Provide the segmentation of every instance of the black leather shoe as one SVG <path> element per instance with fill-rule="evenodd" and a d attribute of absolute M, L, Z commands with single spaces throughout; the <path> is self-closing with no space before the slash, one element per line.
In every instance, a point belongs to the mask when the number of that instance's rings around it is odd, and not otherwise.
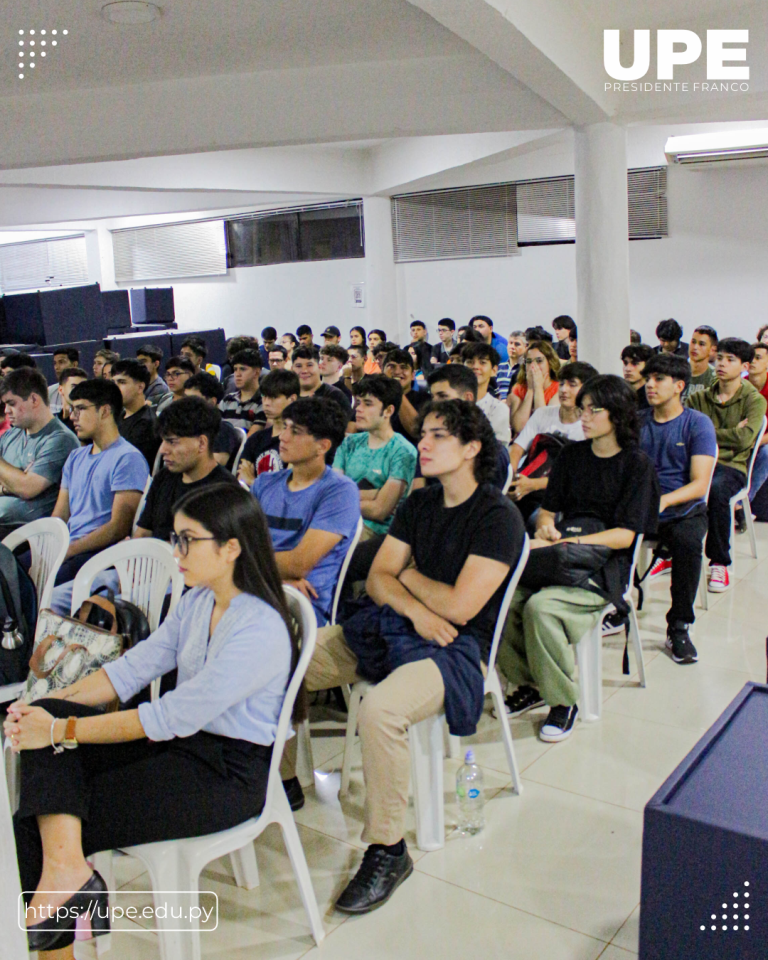
<path fill-rule="evenodd" d="M 301 809 L 305 803 L 305 795 L 297 777 L 282 781 L 283 785 L 291 810 L 295 812 Z"/>
<path fill-rule="evenodd" d="M 46 951 L 59 950 L 69 946 L 74 942 L 76 930 L 80 935 L 81 940 L 109 933 L 110 927 L 108 894 L 106 884 L 98 872 L 94 871 L 86 883 L 56 910 L 56 915 L 27 928 L 28 945 L 30 951 Z"/>
<path fill-rule="evenodd" d="M 398 887 L 413 871 L 413 863 L 405 845 L 402 855 L 392 855 L 380 846 L 374 844 L 366 850 L 360 868 L 337 900 L 336 909 L 349 914 L 362 914 L 372 911 L 387 902 Z"/>

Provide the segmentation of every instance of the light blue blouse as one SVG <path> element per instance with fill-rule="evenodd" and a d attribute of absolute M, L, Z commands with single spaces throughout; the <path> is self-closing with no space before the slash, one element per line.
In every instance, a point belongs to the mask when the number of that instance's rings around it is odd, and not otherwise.
<path fill-rule="evenodd" d="M 178 667 L 177 687 L 153 702 L 139 704 L 139 719 L 149 740 L 157 741 L 189 736 L 201 730 L 268 746 L 274 742 L 281 707 L 290 672 L 290 643 L 287 629 L 280 615 L 269 605 L 251 594 L 241 593 L 234 598 L 209 639 L 209 627 L 214 605 L 214 594 L 208 588 L 195 588 L 186 593 L 158 630 L 118 659 L 104 667 L 120 699 L 126 701 L 156 678 Z"/>

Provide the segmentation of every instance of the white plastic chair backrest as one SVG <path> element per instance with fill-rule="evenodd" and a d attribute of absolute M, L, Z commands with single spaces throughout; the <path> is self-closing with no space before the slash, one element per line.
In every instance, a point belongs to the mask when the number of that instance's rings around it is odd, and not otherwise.
<path fill-rule="evenodd" d="M 153 479 L 151 475 L 147 480 L 144 490 L 136 511 L 132 527 L 132 533 L 135 533 L 137 528 L 139 519 L 144 509 L 144 508 L 148 495 L 148 493 Z"/>
<path fill-rule="evenodd" d="M 292 726 L 292 716 L 296 697 L 314 652 L 317 635 L 317 623 L 315 613 L 308 599 L 295 588 L 284 584 L 284 590 L 289 610 L 300 626 L 301 638 L 301 646 L 299 660 L 286 690 L 280 713 L 270 766 L 266 799 L 264 809 L 269 809 L 276 790 L 283 790 L 280 769 L 280 764 L 285 743 L 289 730 Z"/>
<path fill-rule="evenodd" d="M 746 490 L 749 491 L 751 487 L 752 474 L 756 458 L 759 451 L 761 442 L 768 426 L 768 417 L 764 417 L 760 428 L 756 437 L 755 442 L 749 461 L 747 476 Z"/>
<path fill-rule="evenodd" d="M 336 618 L 337 614 L 344 582 L 351 560 L 353 554 L 361 537 L 364 525 L 362 517 L 360 517 L 354 534 L 341 566 L 337 583 L 334 593 L 333 601 L 329 623 L 332 626 L 336 624 Z"/>
<path fill-rule="evenodd" d="M 635 574 L 641 553 L 643 541 L 643 534 L 636 534 L 636 539 L 634 545 L 627 587 L 624 594 L 624 598 L 628 600 L 631 599 L 631 595 L 635 579 Z"/>
<path fill-rule="evenodd" d="M 152 468 L 151 475 L 153 477 L 157 475 L 164 465 L 161 450 L 159 448 Z"/>
<path fill-rule="evenodd" d="M 65 522 L 57 518 L 42 518 L 24 525 L 8 534 L 2 541 L 5 546 L 12 550 L 25 542 L 29 543 L 31 558 L 30 575 L 36 587 L 39 610 L 50 607 L 52 594 L 57 573 L 66 556 L 70 541 L 70 534 Z"/>
<path fill-rule="evenodd" d="M 98 574 L 113 567 L 117 570 L 120 582 L 120 596 L 139 607 L 146 614 L 152 633 L 158 628 L 169 582 L 173 584 L 169 611 L 173 610 L 182 593 L 184 582 L 169 544 L 155 538 L 140 538 L 120 542 L 94 556 L 78 571 L 73 584 L 71 611 L 75 613 L 92 592 L 93 581 Z"/>
<path fill-rule="evenodd" d="M 243 454 L 244 448 L 247 440 L 247 436 L 243 437 L 243 438 L 234 461 L 232 469 L 232 474 L 236 477 L 241 458 Z"/>
<path fill-rule="evenodd" d="M 507 477 L 504 485 L 502 489 L 502 494 L 506 495 L 511 485 L 512 481 L 514 477 L 514 468 L 510 462 L 508 469 Z"/>
<path fill-rule="evenodd" d="M 708 500 L 713 480 L 715 471 L 718 463 L 719 457 L 719 447 L 716 443 L 714 458 L 714 461 L 708 482 L 707 487 L 705 498 L 705 502 L 708 502 Z"/>
<path fill-rule="evenodd" d="M 512 599 L 527 562 L 530 551 L 530 545 L 529 536 L 525 534 L 521 553 L 516 566 L 511 576 L 504 594 L 496 621 L 488 663 L 488 673 L 493 672 L 498 649 Z"/>

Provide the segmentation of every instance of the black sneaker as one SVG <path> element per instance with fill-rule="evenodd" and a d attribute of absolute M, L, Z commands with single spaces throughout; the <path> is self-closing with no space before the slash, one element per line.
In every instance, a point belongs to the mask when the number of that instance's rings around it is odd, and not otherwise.
<path fill-rule="evenodd" d="M 666 648 L 671 651 L 673 661 L 679 664 L 689 664 L 697 662 L 698 656 L 696 649 L 689 636 L 687 623 L 677 622 L 668 627 L 666 642 Z"/>
<path fill-rule="evenodd" d="M 568 706 L 559 705 L 551 708 L 547 719 L 539 732 L 540 740 L 547 742 L 559 742 L 570 736 L 578 711 L 578 705 Z"/>
<path fill-rule="evenodd" d="M 403 842 L 403 854 L 393 855 L 379 845 L 372 845 L 365 851 L 361 865 L 356 873 L 336 902 L 336 909 L 349 914 L 362 914 L 372 911 L 387 902 L 400 884 L 413 872 L 413 862 Z"/>
<path fill-rule="evenodd" d="M 505 698 L 505 709 L 507 717 L 513 718 L 518 717 L 529 710 L 544 705 L 544 701 L 540 694 L 536 689 L 526 685 L 522 685 L 511 695 Z M 494 717 L 496 716 L 495 707 L 492 712 Z"/>
<path fill-rule="evenodd" d="M 282 781 L 283 785 L 291 810 L 295 812 L 301 809 L 305 803 L 305 796 L 297 776 L 286 780 Z"/>
<path fill-rule="evenodd" d="M 629 620 L 627 616 L 617 612 L 606 615 L 603 621 L 602 628 L 602 637 L 627 632 Z"/>

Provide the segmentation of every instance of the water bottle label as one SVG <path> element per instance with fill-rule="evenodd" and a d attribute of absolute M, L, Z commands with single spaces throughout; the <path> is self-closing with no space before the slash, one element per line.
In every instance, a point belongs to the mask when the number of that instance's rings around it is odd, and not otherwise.
<path fill-rule="evenodd" d="M 480 796 L 480 791 L 476 788 L 472 788 L 468 791 L 468 795 L 470 799 L 476 799 Z"/>

